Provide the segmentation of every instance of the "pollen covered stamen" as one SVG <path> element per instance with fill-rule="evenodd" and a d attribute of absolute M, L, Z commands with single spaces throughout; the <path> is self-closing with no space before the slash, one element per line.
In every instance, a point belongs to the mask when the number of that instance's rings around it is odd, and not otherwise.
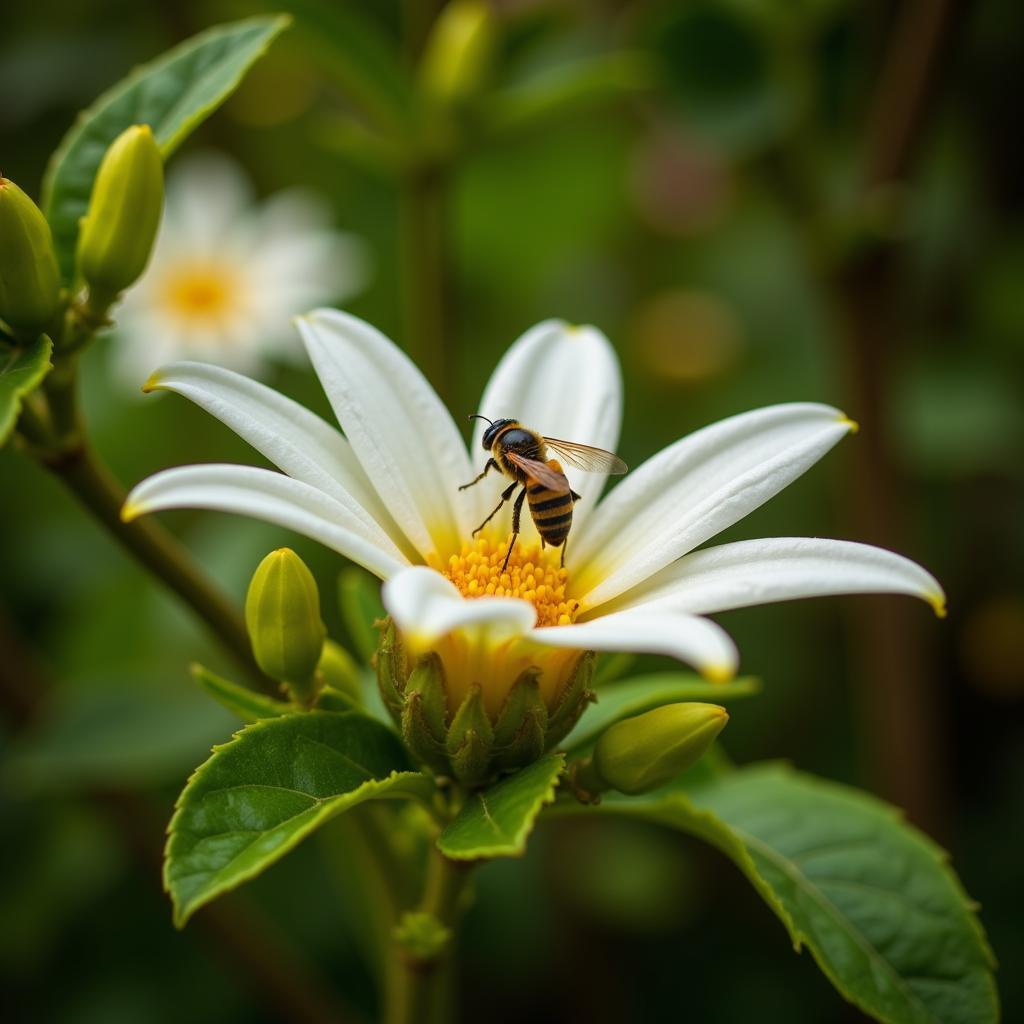
<path fill-rule="evenodd" d="M 521 598 L 533 604 L 537 611 L 537 626 L 569 625 L 575 621 L 579 605 L 566 597 L 568 574 L 566 569 L 560 567 L 560 550 L 549 547 L 542 550 L 538 542 L 527 542 L 520 536 L 503 571 L 502 567 L 512 539 L 510 534 L 501 539 L 495 535 L 484 535 L 464 544 L 460 554 L 451 556 L 444 573 L 467 598 L 490 596 Z"/>

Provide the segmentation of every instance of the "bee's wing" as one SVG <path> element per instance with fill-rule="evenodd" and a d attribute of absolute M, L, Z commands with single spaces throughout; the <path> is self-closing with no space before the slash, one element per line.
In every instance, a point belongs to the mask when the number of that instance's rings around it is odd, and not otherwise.
<path fill-rule="evenodd" d="M 569 466 L 587 472 L 620 475 L 626 473 L 628 469 L 627 465 L 614 454 L 603 449 L 548 437 L 543 437 L 545 444 L 561 457 Z"/>
<path fill-rule="evenodd" d="M 536 482 L 551 490 L 562 492 L 569 489 L 568 481 L 564 474 L 554 470 L 544 462 L 528 458 L 514 452 L 505 451 L 504 457 L 514 465 L 524 471 L 531 480 Z"/>

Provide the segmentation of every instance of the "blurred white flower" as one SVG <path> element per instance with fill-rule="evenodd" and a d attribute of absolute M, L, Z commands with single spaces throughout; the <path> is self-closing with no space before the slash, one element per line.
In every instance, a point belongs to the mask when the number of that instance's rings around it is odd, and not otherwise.
<path fill-rule="evenodd" d="M 141 385 L 156 366 L 173 359 L 202 358 L 257 376 L 270 359 L 291 361 L 303 355 L 290 323 L 291 317 L 325 301 L 343 302 L 365 283 L 367 260 L 363 243 L 355 236 L 330 230 L 331 214 L 324 202 L 309 192 L 288 189 L 258 203 L 240 165 L 219 154 L 202 154 L 183 159 L 168 177 L 164 218 L 148 270 L 115 312 L 118 332 L 114 357 L 117 373 L 133 385 Z"/>

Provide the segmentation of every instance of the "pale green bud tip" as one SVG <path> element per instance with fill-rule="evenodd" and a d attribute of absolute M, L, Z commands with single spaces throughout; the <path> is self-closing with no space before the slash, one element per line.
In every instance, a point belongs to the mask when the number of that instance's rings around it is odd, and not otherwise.
<path fill-rule="evenodd" d="M 442 10 L 436 21 L 423 58 L 421 77 L 424 90 L 430 95 L 440 100 L 455 101 L 463 99 L 476 91 L 485 77 L 490 63 L 494 40 L 494 16 L 489 3 L 484 0 L 451 0 Z"/>
<path fill-rule="evenodd" d="M 256 662 L 267 675 L 287 685 L 297 699 L 310 702 L 319 683 L 317 670 L 327 632 L 321 619 L 319 595 L 316 583 L 309 569 L 293 550 L 282 548 L 267 555 L 256 569 L 249 587 L 245 607 L 246 622 Z"/>
<path fill-rule="evenodd" d="M 720 706 L 701 703 L 681 703 L 662 706 L 644 714 L 624 720 L 610 727 L 598 740 L 593 755 L 593 767 L 597 776 L 607 787 L 632 795 L 648 792 L 670 782 L 690 767 L 705 754 L 728 721 L 728 713 Z"/>
<path fill-rule="evenodd" d="M 47 328 L 57 311 L 60 289 L 59 274 L 49 225 L 36 204 L 12 181 L 0 175 L 0 318 L 20 335 L 35 336 Z"/>
<path fill-rule="evenodd" d="M 78 248 L 78 267 L 83 278 L 102 304 L 110 302 L 120 292 L 136 281 L 146 267 L 155 239 L 163 207 L 163 169 L 160 149 L 148 125 L 136 125 L 127 129 L 116 138 L 104 156 L 96 176 L 87 215 L 82 219 Z"/>

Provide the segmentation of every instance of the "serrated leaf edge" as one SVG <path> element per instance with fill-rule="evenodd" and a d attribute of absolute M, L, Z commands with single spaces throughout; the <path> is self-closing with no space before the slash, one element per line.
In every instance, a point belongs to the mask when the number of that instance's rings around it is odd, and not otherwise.
<path fill-rule="evenodd" d="M 219 753 L 229 748 L 251 733 L 275 727 L 283 719 L 296 715 L 261 720 L 244 725 L 225 743 L 214 745 L 209 758 L 193 770 L 175 801 L 173 814 L 167 826 L 161 875 L 164 890 L 172 899 L 174 928 L 182 929 L 194 913 L 216 898 L 239 887 L 276 863 L 317 827 L 336 815 L 368 799 L 418 797 L 423 783 L 429 784 L 421 772 L 395 770 L 382 779 L 370 779 L 353 790 L 336 796 L 317 800 L 315 805 L 299 813 L 305 814 L 316 809 L 308 824 L 274 851 L 274 856 L 262 864 L 240 874 L 228 884 L 219 885 L 201 897 L 180 906 L 174 895 L 169 877 L 170 845 L 175 835 L 175 829 L 184 810 L 183 804 L 190 787 L 208 770 Z M 318 712 L 322 714 L 359 716 L 359 712 Z M 407 791 L 395 791 L 396 783 L 412 783 Z"/>
<path fill-rule="evenodd" d="M 452 851 L 442 844 L 447 828 L 438 835 L 436 842 L 437 849 L 449 859 L 463 861 L 504 857 L 520 857 L 525 853 L 526 843 L 534 828 L 542 810 L 553 802 L 558 784 L 565 765 L 565 755 L 560 752 L 545 755 L 543 759 L 557 762 L 558 770 L 552 776 L 547 787 L 535 798 L 523 820 L 523 824 L 504 846 L 479 846 L 460 851 Z M 494 825 L 495 831 L 505 835 L 497 826 L 487 809 L 484 792 L 477 792 L 472 795 L 470 799 L 480 800 L 485 817 Z M 458 814 L 451 824 L 458 819 Z"/>
<path fill-rule="evenodd" d="M 849 1003 L 874 1016 L 845 985 L 820 955 L 810 936 L 798 927 L 789 912 L 760 873 L 743 843 L 764 848 L 765 844 L 706 810 L 701 809 L 682 793 L 671 793 L 656 801 L 611 801 L 596 807 L 564 808 L 570 813 L 617 813 L 641 818 L 659 808 L 678 806 L 686 817 L 707 823 L 707 830 L 690 828 L 686 818 L 679 828 L 706 841 L 734 861 L 784 925 L 798 954 L 806 945 L 819 968 L 840 995 Z M 868 807 L 892 821 L 900 823 L 937 863 L 967 912 L 967 918 L 990 970 L 996 967 L 996 959 L 983 928 L 974 911 L 973 904 L 956 873 L 950 869 L 951 855 L 924 833 L 908 822 L 900 809 L 859 790 L 793 769 L 785 762 L 767 762 L 747 769 L 749 773 L 787 775 L 800 782 L 838 793 L 844 798 Z M 916 994 L 907 988 L 902 976 L 856 929 L 848 925 L 846 930 L 906 993 L 909 1001 L 922 1008 L 928 1019 L 940 1024 Z M 845 921 L 841 911 L 808 879 L 806 884 L 836 916 Z M 987 979 L 994 1008 L 999 1006 L 998 993 L 990 973 Z M 902 1018 L 876 1016 L 884 1024 L 906 1024 Z M 730 836 L 737 837 L 737 857 L 728 849 Z"/>

